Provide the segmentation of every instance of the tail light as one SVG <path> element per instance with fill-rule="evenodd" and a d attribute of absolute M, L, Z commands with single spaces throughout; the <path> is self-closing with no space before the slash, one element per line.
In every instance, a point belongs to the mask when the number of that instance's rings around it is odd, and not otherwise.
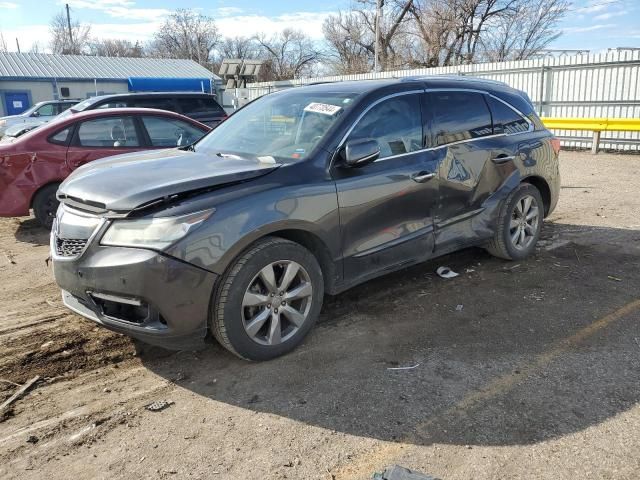
<path fill-rule="evenodd" d="M 561 149 L 560 140 L 556 137 L 555 136 L 551 138 L 551 144 L 554 151 L 556 155 L 558 155 Z"/>

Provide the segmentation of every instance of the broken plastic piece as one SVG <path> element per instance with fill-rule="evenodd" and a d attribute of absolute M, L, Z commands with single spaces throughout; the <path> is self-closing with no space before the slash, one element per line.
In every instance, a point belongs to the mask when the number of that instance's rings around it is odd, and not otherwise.
<path fill-rule="evenodd" d="M 448 279 L 457 277 L 459 274 L 455 272 L 448 267 L 444 266 L 440 266 L 436 271 L 436 272 L 440 277 Z"/>
<path fill-rule="evenodd" d="M 172 401 L 160 400 L 162 401 L 156 401 L 152 403 L 145 406 L 147 410 L 155 412 L 163 410 L 167 408 L 171 405 L 175 403 Z"/>
<path fill-rule="evenodd" d="M 375 473 L 371 480 L 441 480 L 430 475 L 426 475 L 421 473 L 412 471 L 406 468 L 396 465 L 388 467 L 381 473 Z"/>

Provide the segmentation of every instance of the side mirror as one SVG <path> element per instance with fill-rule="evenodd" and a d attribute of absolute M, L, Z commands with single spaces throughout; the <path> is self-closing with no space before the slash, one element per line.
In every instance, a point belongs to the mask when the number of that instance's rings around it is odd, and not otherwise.
<path fill-rule="evenodd" d="M 41 115 L 36 111 L 32 113 L 31 116 L 34 117 L 38 117 Z"/>
<path fill-rule="evenodd" d="M 380 148 L 377 141 L 369 138 L 365 139 L 361 139 L 348 141 L 343 149 L 342 154 L 345 164 L 350 167 L 358 167 L 374 161 L 380 156 Z"/>

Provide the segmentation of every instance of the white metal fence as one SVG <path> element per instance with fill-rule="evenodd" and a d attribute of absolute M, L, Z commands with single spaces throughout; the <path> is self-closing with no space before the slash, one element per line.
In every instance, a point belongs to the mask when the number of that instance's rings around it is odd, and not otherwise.
<path fill-rule="evenodd" d="M 224 93 L 228 96 L 234 94 L 237 105 L 241 106 L 249 101 L 271 92 L 316 82 L 327 82 L 413 76 L 418 75 L 464 75 L 499 80 L 526 92 L 532 100 L 541 117 L 580 117 L 640 118 L 640 51 L 613 51 L 605 54 L 573 56 L 530 60 L 418 69 L 340 76 L 331 76 L 249 84 L 246 88 Z M 640 132 L 604 132 L 600 145 L 602 149 L 640 151 Z M 558 130 L 554 134 L 559 136 L 566 147 L 588 148 L 591 144 L 591 132 Z"/>

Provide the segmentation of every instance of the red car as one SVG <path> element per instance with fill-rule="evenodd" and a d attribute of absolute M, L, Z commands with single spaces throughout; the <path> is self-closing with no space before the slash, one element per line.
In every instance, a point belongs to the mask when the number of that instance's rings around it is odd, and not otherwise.
<path fill-rule="evenodd" d="M 143 150 L 186 146 L 198 140 L 212 129 L 208 126 L 176 113 L 161 110 L 138 108 L 116 108 L 91 110 L 53 121 L 7 143 L 0 144 L 0 216 L 12 217 L 29 215 L 29 209 L 33 207 L 34 215 L 39 223 L 49 228 L 55 216 L 58 203 L 55 195 L 59 184 L 74 170 L 85 163 L 113 155 Z"/>

